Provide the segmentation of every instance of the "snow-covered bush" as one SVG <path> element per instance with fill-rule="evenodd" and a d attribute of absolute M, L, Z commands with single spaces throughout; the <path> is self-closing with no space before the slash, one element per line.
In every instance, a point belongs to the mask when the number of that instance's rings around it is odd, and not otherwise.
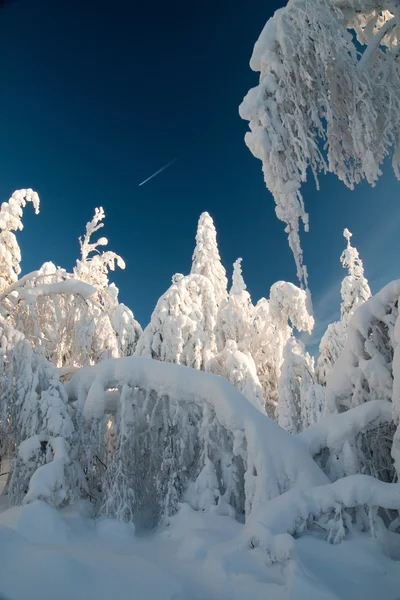
<path fill-rule="evenodd" d="M 118 356 L 129 356 L 134 354 L 138 341 L 142 333 L 142 329 L 139 323 L 136 321 L 132 312 L 128 307 L 121 303 L 119 303 L 111 315 L 111 323 L 115 332 L 117 337 L 118 351 Z"/>
<path fill-rule="evenodd" d="M 298 438 L 308 447 L 310 452 L 332 481 L 362 472 L 373 476 L 383 481 L 392 482 L 394 474 L 393 463 L 390 457 L 394 428 L 391 403 L 387 401 L 373 400 L 342 413 L 326 415 L 316 424 L 309 427 L 299 434 Z"/>

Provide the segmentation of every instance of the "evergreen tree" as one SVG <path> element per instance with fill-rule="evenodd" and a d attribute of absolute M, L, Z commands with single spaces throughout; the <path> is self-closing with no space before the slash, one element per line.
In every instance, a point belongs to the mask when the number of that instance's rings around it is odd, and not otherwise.
<path fill-rule="evenodd" d="M 25 206 L 27 201 L 32 202 L 36 215 L 39 211 L 39 196 L 31 189 L 22 189 L 14 192 L 8 202 L 3 202 L 0 209 L 0 292 L 4 292 L 9 286 L 16 282 L 21 271 L 20 265 L 21 259 L 21 254 L 19 246 L 13 231 L 22 230 L 23 226 L 21 219 L 22 215 L 22 210 Z"/>
<path fill-rule="evenodd" d="M 214 287 L 214 293 L 218 307 L 227 296 L 227 284 L 226 272 L 222 264 L 217 243 L 216 230 L 212 219 L 208 213 L 205 212 L 200 215 L 196 236 L 196 244 L 192 259 L 192 263 L 191 274 L 200 275 L 207 277 Z"/>
<path fill-rule="evenodd" d="M 342 232 L 347 241 L 347 245 L 340 258 L 343 267 L 348 270 L 348 274 L 343 280 L 341 286 L 341 295 L 342 299 L 341 308 L 341 320 L 329 325 L 321 340 L 319 349 L 320 353 L 317 363 L 317 369 L 316 369 L 318 380 L 321 384 L 326 385 L 328 377 L 335 363 L 343 350 L 347 337 L 347 330 L 348 324 L 356 309 L 360 306 L 372 295 L 367 280 L 364 275 L 364 270 L 362 261 L 356 248 L 351 245 L 351 234 L 347 228 Z"/>
<path fill-rule="evenodd" d="M 207 371 L 224 377 L 230 381 L 255 407 L 264 412 L 264 402 L 263 391 L 257 375 L 256 365 L 250 353 L 244 351 L 240 351 L 234 340 L 228 340 L 222 352 L 210 359 L 207 364 Z"/>
<path fill-rule="evenodd" d="M 213 286 L 209 278 L 196 274 L 185 276 L 178 274 L 173 277 L 173 284 L 158 301 L 149 324 L 145 329 L 137 345 L 136 354 L 151 357 L 158 360 L 186 365 L 198 369 L 204 370 L 207 363 L 216 353 L 215 327 L 217 315 L 217 307 Z"/>
<path fill-rule="evenodd" d="M 281 281 L 276 283 L 271 287 L 269 300 L 261 299 L 257 304 L 254 311 L 253 330 L 250 346 L 250 351 L 257 368 L 257 374 L 263 390 L 266 413 L 274 419 L 278 398 L 278 381 L 280 376 L 283 359 L 284 348 L 292 334 L 294 326 L 299 331 L 306 331 L 311 332 L 314 322 L 313 318 L 309 313 L 309 306 L 307 293 L 291 283 Z"/>
<path fill-rule="evenodd" d="M 276 412 L 276 416 L 279 424 L 291 433 L 298 433 L 310 425 L 318 421 L 322 414 L 324 403 L 324 392 L 322 387 L 315 382 L 314 369 L 314 362 L 312 358 L 306 351 L 303 344 L 292 336 L 288 341 L 283 352 L 283 362 L 278 383 L 278 402 Z"/>
<path fill-rule="evenodd" d="M 238 345 L 239 349 L 244 351 L 249 349 L 251 334 L 252 336 L 252 323 L 254 316 L 254 307 L 252 304 L 250 295 L 246 289 L 246 285 L 243 279 L 241 267 L 241 257 L 234 262 L 233 269 L 232 286 L 230 290 L 228 298 L 222 301 L 218 311 L 216 334 L 217 338 L 218 347 L 221 351 L 225 346 L 228 340 L 234 340 Z"/>

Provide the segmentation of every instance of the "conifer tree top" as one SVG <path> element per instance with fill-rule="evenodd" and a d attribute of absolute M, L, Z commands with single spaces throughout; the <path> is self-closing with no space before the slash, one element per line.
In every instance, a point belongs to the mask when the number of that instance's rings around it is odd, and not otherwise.
<path fill-rule="evenodd" d="M 216 299 L 218 304 L 227 296 L 227 283 L 226 272 L 222 264 L 217 243 L 216 230 L 212 219 L 208 212 L 203 212 L 200 216 L 196 236 L 196 244 L 192 259 L 192 263 L 191 274 L 196 274 L 205 276 L 211 281 L 214 287 Z"/>
<path fill-rule="evenodd" d="M 238 258 L 233 265 L 232 286 L 229 294 L 239 294 L 244 291 L 245 291 L 247 287 L 245 283 L 243 278 L 241 264 L 243 258 Z"/>

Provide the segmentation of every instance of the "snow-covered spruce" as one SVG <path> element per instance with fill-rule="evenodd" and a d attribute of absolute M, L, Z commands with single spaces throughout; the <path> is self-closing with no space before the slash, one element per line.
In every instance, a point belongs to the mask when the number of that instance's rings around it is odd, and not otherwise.
<path fill-rule="evenodd" d="M 392 402 L 394 424 L 399 425 L 399 405 L 398 394 L 400 373 L 398 366 L 398 344 L 400 340 L 397 332 L 399 328 L 398 305 L 400 293 L 400 280 L 390 283 L 356 310 L 347 327 L 347 340 L 342 353 L 334 366 L 328 379 L 326 391 L 326 413 L 341 412 L 373 400 L 384 400 Z M 397 474 L 400 470 L 399 434 L 397 429 L 392 446 L 393 428 L 389 425 L 371 439 L 367 436 L 364 440 L 364 449 L 347 447 L 346 465 L 352 463 L 352 472 L 386 473 L 385 478 L 393 477 L 393 467 L 390 455 L 394 458 Z"/>
<path fill-rule="evenodd" d="M 278 423 L 290 433 L 298 433 L 321 418 L 325 401 L 324 390 L 315 380 L 314 367 L 314 361 L 306 351 L 303 344 L 291 336 L 284 349 L 283 358 L 284 358 L 278 383 L 278 401 L 276 412 Z"/>
<path fill-rule="evenodd" d="M 242 273 L 241 265 L 242 259 L 240 258 L 235 261 L 233 266 L 232 285 L 228 297 L 222 301 L 218 311 L 216 329 L 217 344 L 219 351 L 223 350 L 227 341 L 232 340 L 238 345 L 240 350 L 245 351 L 249 350 L 253 333 L 254 306 L 253 306 L 250 295 L 246 288 Z"/>
<path fill-rule="evenodd" d="M 299 331 L 311 332 L 314 324 L 314 320 L 309 311 L 309 300 L 306 292 L 291 283 L 281 281 L 271 285 L 270 300 L 262 299 L 257 303 L 254 313 L 252 332 L 249 350 L 256 366 L 258 378 L 263 390 L 266 412 L 271 418 L 275 418 L 275 412 L 278 400 L 278 382 L 281 372 L 284 349 L 293 332 L 293 326 Z"/>
<path fill-rule="evenodd" d="M 209 279 L 213 287 L 217 306 L 227 297 L 227 284 L 226 272 L 221 262 L 216 235 L 216 230 L 212 219 L 208 213 L 205 212 L 200 215 L 196 236 L 196 244 L 192 259 L 191 274 L 197 275 L 201 275 Z"/>
<path fill-rule="evenodd" d="M 347 340 L 343 351 L 333 368 L 327 382 L 327 412 L 335 412 L 347 409 L 375 399 L 392 401 L 393 387 L 393 377 L 397 376 L 392 364 L 394 359 L 394 351 L 397 345 L 395 330 L 398 314 L 398 302 L 400 294 L 400 279 L 390 283 L 359 307 L 351 318 L 347 328 Z"/>
<path fill-rule="evenodd" d="M 145 329 L 137 344 L 136 355 L 152 357 L 158 360 L 186 365 L 198 369 L 205 369 L 206 364 L 217 352 L 215 333 L 215 327 L 217 315 L 217 305 L 213 286 L 209 278 L 203 275 L 193 274 L 187 276 L 175 275 L 171 286 L 159 300 L 152 314 L 150 323 Z"/>
<path fill-rule="evenodd" d="M 364 275 L 364 271 L 363 264 L 356 248 L 352 247 L 350 239 L 352 235 L 347 228 L 343 233 L 347 241 L 347 246 L 341 256 L 341 262 L 343 267 L 348 269 L 348 274 L 343 280 L 341 286 L 341 295 L 342 299 L 341 308 L 341 317 L 340 321 L 329 324 L 328 327 L 321 340 L 319 348 L 320 353 L 318 358 L 316 372 L 319 383 L 326 385 L 327 379 L 335 363 L 343 350 L 347 337 L 347 327 L 350 320 L 356 309 L 367 300 L 372 295 L 367 280 Z"/>

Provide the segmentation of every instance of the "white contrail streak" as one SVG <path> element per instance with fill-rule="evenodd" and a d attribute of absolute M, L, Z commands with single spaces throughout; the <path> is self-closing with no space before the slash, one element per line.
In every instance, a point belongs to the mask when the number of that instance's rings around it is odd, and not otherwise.
<path fill-rule="evenodd" d="M 173 164 L 178 160 L 178 156 L 171 161 L 162 167 L 138 185 L 139 187 L 143 185 L 152 179 L 165 170 Z"/>

